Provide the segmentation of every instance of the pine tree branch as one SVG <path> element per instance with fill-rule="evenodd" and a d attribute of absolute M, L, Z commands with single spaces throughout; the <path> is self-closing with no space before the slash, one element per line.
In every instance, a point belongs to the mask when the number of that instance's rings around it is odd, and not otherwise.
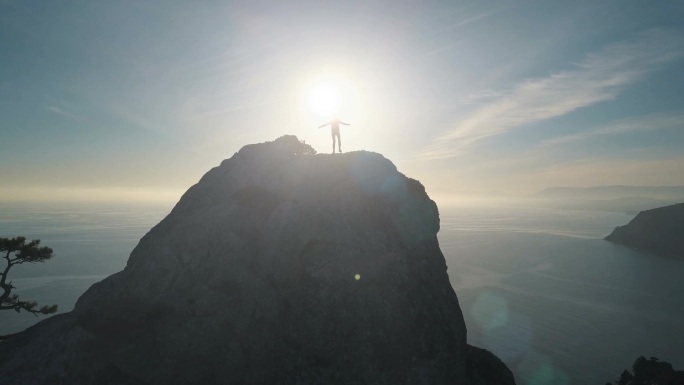
<path fill-rule="evenodd" d="M 27 243 L 25 237 L 5 238 L 0 238 L 0 253 L 5 254 L 1 256 L 7 262 L 4 268 L 0 273 L 0 288 L 2 291 L 0 295 L 0 311 L 5 310 L 13 310 L 19 313 L 23 311 L 33 314 L 34 316 L 51 314 L 57 312 L 58 305 L 44 305 L 40 307 L 35 301 L 21 301 L 16 294 L 12 295 L 12 289 L 15 289 L 11 282 L 7 282 L 8 274 L 12 266 L 25 263 L 33 263 L 44 262 L 53 257 L 53 250 L 47 246 L 40 247 L 40 240 L 33 240 Z M 7 335 L 0 335 L 0 341 L 10 338 L 18 333 Z"/>
<path fill-rule="evenodd" d="M 10 260 L 9 256 L 11 252 L 9 249 L 6 254 L 3 258 L 6 259 L 7 263 L 6 267 L 1 274 L 0 279 L 0 288 L 2 288 L 3 292 L 0 296 L 0 304 L 4 303 L 7 298 L 9 298 L 12 289 L 14 288 L 11 283 L 7 284 L 6 282 L 8 273 L 10 269 L 13 265 Z"/>
<path fill-rule="evenodd" d="M 34 314 L 36 317 L 40 314 L 51 314 L 56 312 L 59 306 L 55 305 L 44 305 L 39 308 L 37 302 L 33 301 L 20 301 L 17 296 L 13 296 L 8 299 L 6 299 L 3 305 L 0 305 L 0 310 L 14 310 L 19 314 L 22 310 Z"/>

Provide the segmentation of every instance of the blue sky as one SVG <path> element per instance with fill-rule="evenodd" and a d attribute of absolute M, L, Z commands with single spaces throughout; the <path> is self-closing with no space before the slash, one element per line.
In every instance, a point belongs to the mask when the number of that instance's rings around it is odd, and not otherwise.
<path fill-rule="evenodd" d="M 347 91 L 340 118 L 353 124 L 342 131 L 345 151 L 374 150 L 393 160 L 404 173 L 423 182 L 431 194 L 528 194 L 549 186 L 630 185 L 684 185 L 684 3 L 641 1 L 349 1 L 341 2 L 119 1 L 115 2 L 0 0 L 0 178 L 7 182 L 0 189 L 0 199 L 115 199 L 174 200 L 206 172 L 246 144 L 271 140 L 284 134 L 296 134 L 322 152 L 330 151 L 330 132 L 315 128 L 326 120 L 307 109 L 305 94 L 320 79 L 331 78 Z"/>

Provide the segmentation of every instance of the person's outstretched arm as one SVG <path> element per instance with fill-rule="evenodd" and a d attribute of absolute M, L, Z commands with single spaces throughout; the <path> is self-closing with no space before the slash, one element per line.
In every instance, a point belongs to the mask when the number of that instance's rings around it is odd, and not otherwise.
<path fill-rule="evenodd" d="M 331 123 L 326 123 L 322 125 L 317 128 L 322 128 L 330 124 Z"/>
<path fill-rule="evenodd" d="M 343 125 L 345 125 L 349 126 L 351 124 L 340 121 L 339 123 Z"/>

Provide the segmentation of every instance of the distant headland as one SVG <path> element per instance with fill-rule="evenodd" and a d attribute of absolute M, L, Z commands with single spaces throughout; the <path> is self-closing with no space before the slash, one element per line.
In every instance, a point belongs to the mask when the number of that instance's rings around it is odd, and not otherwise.
<path fill-rule="evenodd" d="M 626 225 L 618 227 L 609 235 L 605 239 L 612 242 L 632 247 L 641 250 L 663 255 L 684 258 L 684 203 L 642 211 L 631 221 Z"/>

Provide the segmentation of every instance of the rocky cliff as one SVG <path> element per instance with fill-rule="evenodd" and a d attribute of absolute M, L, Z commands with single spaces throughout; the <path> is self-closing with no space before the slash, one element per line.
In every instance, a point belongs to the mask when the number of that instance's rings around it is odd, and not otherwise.
<path fill-rule="evenodd" d="M 313 150 L 290 135 L 271 142 L 247 146 L 207 174 L 185 193 L 172 212 L 139 241 L 124 270 L 92 286 L 79 300 L 73 312 L 53 317 L 0 345 L 0 379 L 7 384 L 497 384 L 515 384 L 511 372 L 492 353 L 466 345 L 466 330 L 457 297 L 449 283 L 445 261 L 437 241 L 439 218 L 437 208 L 420 183 L 401 174 L 391 162 L 377 153 L 359 152 L 335 155 L 313 155 Z"/>
<path fill-rule="evenodd" d="M 684 385 L 684 371 L 676 371 L 670 363 L 662 361 L 655 357 L 650 357 L 650 359 L 640 356 L 634 363 L 631 370 L 625 370 L 620 376 L 618 380 L 613 383 L 609 382 L 604 385 Z"/>
<path fill-rule="evenodd" d="M 622 244 L 642 250 L 664 255 L 684 258 L 684 203 L 643 211 L 625 226 L 620 226 L 604 239 L 617 243 Z"/>

